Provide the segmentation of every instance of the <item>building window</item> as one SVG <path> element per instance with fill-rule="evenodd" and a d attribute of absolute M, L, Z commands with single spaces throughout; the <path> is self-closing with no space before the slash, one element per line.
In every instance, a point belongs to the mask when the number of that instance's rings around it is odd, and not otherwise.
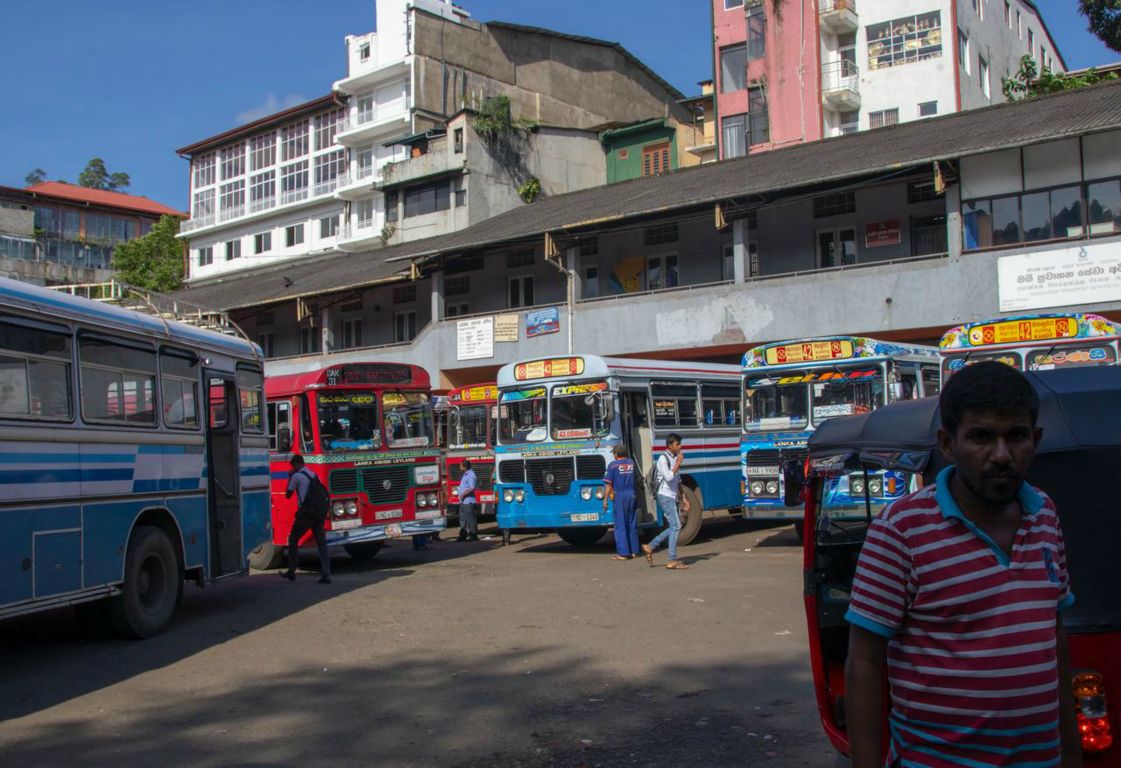
<path fill-rule="evenodd" d="M 222 185 L 220 195 L 220 209 L 222 221 L 243 215 L 245 200 L 245 183 L 243 179 Z"/>
<path fill-rule="evenodd" d="M 929 101 L 918 104 L 919 117 L 927 117 L 937 115 L 938 111 L 938 101 Z"/>
<path fill-rule="evenodd" d="M 257 255 L 265 253 L 272 250 L 271 232 L 265 232 L 254 235 L 254 254 Z"/>
<path fill-rule="evenodd" d="M 751 61 L 764 57 L 765 53 L 766 33 L 766 19 L 762 5 L 758 5 L 748 10 L 746 22 L 747 30 L 747 60 Z"/>
<path fill-rule="evenodd" d="M 305 156 L 308 152 L 308 135 L 309 123 L 306 119 L 282 128 L 282 161 L 287 161 Z"/>
<path fill-rule="evenodd" d="M 534 293 L 534 279 L 532 274 L 509 278 L 508 283 L 508 307 L 512 308 L 529 307 L 534 305 L 535 298 Z"/>
<path fill-rule="evenodd" d="M 330 216 L 319 219 L 320 231 L 319 235 L 320 239 L 327 239 L 337 236 L 339 227 L 339 216 Z"/>
<path fill-rule="evenodd" d="M 529 248 L 507 254 L 506 259 L 506 265 L 508 269 L 517 268 L 529 267 L 533 266 L 535 258 L 535 253 L 533 248 Z"/>
<path fill-rule="evenodd" d="M 821 218 L 845 214 L 855 213 L 855 192 L 850 190 L 818 196 L 813 199 L 813 213 L 815 218 Z"/>
<path fill-rule="evenodd" d="M 359 49 L 359 55 L 360 61 L 364 62 L 368 60 L 370 56 L 371 48 L 370 44 L 368 42 L 362 44 Z"/>
<path fill-rule="evenodd" d="M 250 213 L 272 208 L 275 203 L 275 171 L 271 170 L 264 173 L 256 175 L 250 177 Z"/>
<path fill-rule="evenodd" d="M 676 287 L 679 283 L 678 258 L 676 254 L 649 257 L 647 261 L 646 290 L 657 290 Z"/>
<path fill-rule="evenodd" d="M 1047 53 L 1045 47 L 1041 45 L 1040 48 L 1039 64 L 1041 69 L 1050 69 L 1048 62 L 1048 58 Z"/>
<path fill-rule="evenodd" d="M 415 311 L 407 311 L 395 313 L 395 342 L 400 343 L 410 342 L 417 336 L 417 315 Z"/>
<path fill-rule="evenodd" d="M 590 257 L 598 255 L 598 237 L 584 237 L 579 241 L 580 257 Z"/>
<path fill-rule="evenodd" d="M 373 121 L 376 105 L 374 93 L 370 92 L 359 95 L 357 99 L 357 124 L 364 124 Z"/>
<path fill-rule="evenodd" d="M 583 294 L 583 298 L 595 298 L 599 296 L 599 289 L 598 266 L 589 266 L 584 269 Z"/>
<path fill-rule="evenodd" d="M 678 226 L 676 222 L 670 223 L 656 224 L 652 226 L 648 227 L 644 230 L 644 244 L 647 246 L 654 246 L 664 244 L 678 242 Z"/>
<path fill-rule="evenodd" d="M 967 201 L 962 204 L 963 247 L 968 250 L 996 246 L 1005 246 L 1044 240 L 1078 238 L 1084 236 L 1088 217 L 1091 234 L 1112 231 L 1101 227 L 1095 231 L 1095 225 L 1103 219 L 1101 203 L 1093 196 L 1102 183 L 1093 183 L 1086 186 L 1086 192 L 1090 197 L 1090 205 L 1086 206 L 1082 186 L 1072 186 L 1016 194 L 995 198 Z"/>
<path fill-rule="evenodd" d="M 455 154 L 459 154 L 463 152 L 464 148 L 463 142 L 464 142 L 464 128 L 456 128 L 453 132 L 453 150 Z"/>
<path fill-rule="evenodd" d="M 346 151 L 342 149 L 315 157 L 315 194 L 320 195 L 332 192 L 337 186 L 339 177 L 345 171 L 346 159 Z"/>
<path fill-rule="evenodd" d="M 365 229 L 373 226 L 375 209 L 374 200 L 371 198 L 358 201 L 354 204 L 355 217 L 357 229 Z"/>
<path fill-rule="evenodd" d="M 644 147 L 642 151 L 642 176 L 660 175 L 670 171 L 670 145 L 667 141 L 659 144 Z"/>
<path fill-rule="evenodd" d="M 764 89 L 760 86 L 749 88 L 749 95 L 748 132 L 749 144 L 753 146 L 769 142 L 769 116 Z"/>
<path fill-rule="evenodd" d="M 408 218 L 448 210 L 450 206 L 450 182 L 446 180 L 409 189 L 404 191 L 404 217 Z"/>
<path fill-rule="evenodd" d="M 211 189 L 203 192 L 195 193 L 194 198 L 192 217 L 196 219 L 208 219 L 214 215 L 214 210 L 215 190 Z"/>
<path fill-rule="evenodd" d="M 965 33 L 959 29 L 958 34 L 959 64 L 964 70 L 967 75 L 971 73 L 971 64 L 969 44 L 969 40 Z"/>
<path fill-rule="evenodd" d="M 727 116 L 722 121 L 722 151 L 725 159 L 747 155 L 747 134 L 746 130 L 747 120 L 747 114 Z"/>
<path fill-rule="evenodd" d="M 264 333 L 259 333 L 256 338 L 257 344 L 261 347 L 265 357 L 269 358 L 274 356 L 274 345 L 275 341 L 273 332 L 266 332 Z"/>
<path fill-rule="evenodd" d="M 455 304 L 447 304 L 445 308 L 445 317 L 448 318 L 461 317 L 469 314 L 469 303 L 457 303 Z"/>
<path fill-rule="evenodd" d="M 1004 0 L 1004 22 L 1011 30 L 1012 26 L 1012 22 L 1011 5 L 1009 0 Z"/>
<path fill-rule="evenodd" d="M 745 89 L 746 85 L 747 45 L 745 43 L 726 47 L 720 49 L 721 77 L 721 93 L 729 93 Z"/>
<path fill-rule="evenodd" d="M 198 266 L 201 267 L 211 265 L 213 262 L 213 246 L 206 246 L 208 247 L 199 248 L 197 253 L 198 255 Z"/>
<path fill-rule="evenodd" d="M 225 258 L 227 262 L 241 257 L 241 239 L 225 242 Z"/>
<path fill-rule="evenodd" d="M 986 97 L 991 98 L 990 75 L 988 62 L 982 57 L 978 55 L 978 74 L 982 91 Z"/>
<path fill-rule="evenodd" d="M 393 223 L 399 221 L 399 210 L 398 193 L 395 191 L 385 193 L 386 219 L 386 223 Z"/>
<path fill-rule="evenodd" d="M 314 354 L 320 352 L 321 335 L 318 328 L 314 327 L 302 327 L 300 330 L 300 354 Z"/>
<path fill-rule="evenodd" d="M 251 170 L 256 171 L 275 165 L 276 159 L 276 134 L 270 133 L 254 137 L 250 141 L 250 156 Z"/>
<path fill-rule="evenodd" d="M 972 7 L 974 11 L 982 21 L 984 18 L 984 4 L 985 0 L 972 0 Z"/>
<path fill-rule="evenodd" d="M 911 181 L 907 183 L 907 203 L 912 204 L 933 201 L 943 197 L 936 191 L 934 181 L 932 177 L 924 179 Z"/>
<path fill-rule="evenodd" d="M 304 160 L 281 168 L 281 204 L 286 204 L 306 199 L 308 195 L 308 162 Z"/>
<path fill-rule="evenodd" d="M 1016 21 L 1017 35 L 1019 39 L 1023 39 L 1023 30 L 1021 13 L 1018 9 L 1016 12 Z"/>
<path fill-rule="evenodd" d="M 750 242 L 748 245 L 749 267 L 748 272 L 748 277 L 755 277 L 761 275 L 760 258 L 757 242 Z"/>
<path fill-rule="evenodd" d="M 469 275 L 460 275 L 453 277 L 448 277 L 445 281 L 445 296 L 456 296 L 468 294 L 470 291 L 470 282 Z"/>
<path fill-rule="evenodd" d="M 869 127 L 875 129 L 898 124 L 898 108 L 891 109 L 874 112 L 869 113 Z"/>
<path fill-rule="evenodd" d="M 839 228 L 841 229 L 819 231 L 817 235 L 818 245 L 818 267 L 824 269 L 855 264 L 857 260 L 856 229 L 852 228 Z"/>
<path fill-rule="evenodd" d="M 859 110 L 839 112 L 839 130 L 841 135 L 848 135 L 859 131 Z"/>
<path fill-rule="evenodd" d="M 1035 55 L 1035 40 L 1034 31 L 1029 28 L 1028 31 L 1028 54 L 1034 57 Z"/>
<path fill-rule="evenodd" d="M 455 207 L 459 208 L 466 206 L 467 196 L 467 188 L 462 188 L 455 191 Z"/>
<path fill-rule="evenodd" d="M 392 293 L 392 301 L 394 305 L 414 303 L 417 297 L 417 289 L 415 284 L 411 284 L 402 285 L 394 287 Z"/>
<path fill-rule="evenodd" d="M 945 215 L 935 215 L 926 217 L 915 217 L 911 223 L 911 252 L 913 256 L 923 256 L 948 253 L 948 242 Z"/>
<path fill-rule="evenodd" d="M 868 46 L 869 69 L 874 70 L 902 65 L 938 57 L 942 55 L 940 10 L 929 13 L 903 17 L 887 22 L 866 27 Z"/>
<path fill-rule="evenodd" d="M 334 145 L 339 123 L 342 121 L 343 111 L 339 109 L 315 117 L 315 138 L 314 147 L 316 151 L 325 150 Z"/>
<path fill-rule="evenodd" d="M 724 9 L 725 11 L 743 7 L 744 0 L 724 0 Z"/>
<path fill-rule="evenodd" d="M 285 234 L 286 246 L 290 248 L 304 243 L 304 226 L 302 223 L 295 225 L 289 226 L 285 228 Z"/>
<path fill-rule="evenodd" d="M 210 153 L 197 158 L 193 161 L 194 169 L 194 184 L 195 188 L 213 185 L 216 180 L 216 157 L 214 153 Z"/>
<path fill-rule="evenodd" d="M 356 348 L 362 346 L 362 320 L 359 318 L 345 319 L 342 324 L 342 348 Z"/>
<path fill-rule="evenodd" d="M 237 144 L 221 150 L 221 167 L 222 179 L 227 180 L 245 174 L 245 143 L 241 142 Z"/>

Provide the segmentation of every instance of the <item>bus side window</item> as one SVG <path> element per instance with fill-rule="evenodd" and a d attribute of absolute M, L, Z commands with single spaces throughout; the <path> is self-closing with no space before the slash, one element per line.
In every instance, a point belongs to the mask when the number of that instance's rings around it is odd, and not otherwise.
<path fill-rule="evenodd" d="M 109 421 L 152 427 L 156 426 L 156 410 L 155 406 L 157 358 L 155 350 L 112 339 L 84 334 L 79 337 L 79 356 L 82 383 L 81 396 L 83 418 L 89 421 Z"/>
<path fill-rule="evenodd" d="M 739 388 L 735 386 L 704 384 L 701 386 L 702 406 L 702 412 L 705 426 L 738 426 L 741 422 Z"/>
<path fill-rule="evenodd" d="M 239 366 L 237 373 L 237 383 L 240 399 L 242 432 L 253 434 L 261 434 L 263 427 L 262 413 L 263 389 L 263 376 L 259 370 Z"/>
<path fill-rule="evenodd" d="M 312 418 L 310 408 L 310 401 L 307 395 L 300 395 L 301 440 L 302 448 L 303 452 L 307 453 L 313 450 L 313 435 Z"/>
<path fill-rule="evenodd" d="M 269 447 L 271 452 L 286 452 L 291 448 L 291 405 L 289 401 L 268 402 Z M 286 433 L 288 445 L 283 444 L 279 439 L 282 429 Z"/>
<path fill-rule="evenodd" d="M 161 350 L 160 355 L 161 389 L 162 407 L 165 425 L 170 428 L 179 429 L 197 429 L 199 425 L 198 406 L 199 402 L 198 359 L 188 352 Z"/>
<path fill-rule="evenodd" d="M 921 377 L 923 389 L 923 396 L 930 396 L 937 395 L 940 391 L 940 372 L 938 367 L 930 366 L 924 366 L 921 370 Z"/>
<path fill-rule="evenodd" d="M 0 322 L 0 417 L 68 420 L 72 417 L 71 366 L 71 337 L 66 334 Z"/>
<path fill-rule="evenodd" d="M 903 371 L 901 379 L 903 390 L 900 400 L 911 400 L 918 398 L 918 380 L 916 374 L 912 371 Z"/>
<path fill-rule="evenodd" d="M 698 391 L 696 385 L 686 384 L 657 383 L 650 386 L 654 405 L 654 427 L 672 427 L 679 426 L 693 428 L 698 427 L 697 398 Z"/>
<path fill-rule="evenodd" d="M 228 425 L 228 407 L 226 397 L 226 383 L 224 379 L 218 378 L 213 378 L 208 381 L 209 425 L 210 429 L 222 429 Z"/>

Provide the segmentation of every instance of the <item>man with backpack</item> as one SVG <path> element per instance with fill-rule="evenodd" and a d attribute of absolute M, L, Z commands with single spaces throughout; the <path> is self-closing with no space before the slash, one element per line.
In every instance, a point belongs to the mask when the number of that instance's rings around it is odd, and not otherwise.
<path fill-rule="evenodd" d="M 317 545 L 321 569 L 319 583 L 331 584 L 330 563 L 324 527 L 330 504 L 329 494 L 317 476 L 307 467 L 302 456 L 295 454 L 290 461 L 289 481 L 285 496 L 290 499 L 295 493 L 297 500 L 297 510 L 288 541 L 288 569 L 280 573 L 280 577 L 294 581 L 299 555 L 299 541 L 309 530 L 313 535 Z"/>
<path fill-rule="evenodd" d="M 672 433 L 667 436 L 666 451 L 657 459 L 652 480 L 655 487 L 655 496 L 658 507 L 669 526 L 647 545 L 643 544 L 642 549 L 650 566 L 654 566 L 653 553 L 668 538 L 669 558 L 666 568 L 671 570 L 688 569 L 688 565 L 677 559 L 677 540 L 681 525 L 678 509 L 678 496 L 680 485 L 680 469 L 684 458 L 680 435 Z"/>

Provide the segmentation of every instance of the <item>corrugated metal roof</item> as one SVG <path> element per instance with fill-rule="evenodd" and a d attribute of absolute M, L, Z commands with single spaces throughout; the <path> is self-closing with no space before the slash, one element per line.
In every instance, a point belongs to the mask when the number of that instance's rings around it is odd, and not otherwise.
<path fill-rule="evenodd" d="M 690 209 L 726 200 L 788 192 L 801 188 L 927 166 L 934 162 L 1095 132 L 1121 128 L 1121 80 L 1072 91 L 853 134 L 726 161 L 682 169 L 663 176 L 647 177 L 538 200 L 454 233 L 360 254 L 346 254 L 243 273 L 187 290 L 183 297 L 199 305 L 227 310 L 378 283 L 406 274 L 404 261 L 539 237 L 548 232 L 578 231 L 600 224 Z M 281 273 L 288 275 L 294 284 L 285 288 Z"/>
<path fill-rule="evenodd" d="M 183 219 L 187 217 L 186 213 L 154 201 L 146 197 L 118 192 L 88 188 L 60 181 L 45 181 L 19 191 L 45 197 L 58 199 L 74 203 L 87 204 L 160 216 L 167 215 Z"/>

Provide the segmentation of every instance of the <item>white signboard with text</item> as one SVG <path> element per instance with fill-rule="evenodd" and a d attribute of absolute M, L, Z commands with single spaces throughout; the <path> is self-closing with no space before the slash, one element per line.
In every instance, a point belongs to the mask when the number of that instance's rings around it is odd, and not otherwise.
<path fill-rule="evenodd" d="M 457 321 L 457 360 L 468 360 L 492 358 L 494 354 L 494 320 L 493 316 Z"/>
<path fill-rule="evenodd" d="M 1000 312 L 1012 312 L 1045 309 L 1064 306 L 1121 301 L 1121 242 L 1089 243 L 1082 245 L 1033 253 L 1005 256 L 998 259 L 998 283 Z"/>

